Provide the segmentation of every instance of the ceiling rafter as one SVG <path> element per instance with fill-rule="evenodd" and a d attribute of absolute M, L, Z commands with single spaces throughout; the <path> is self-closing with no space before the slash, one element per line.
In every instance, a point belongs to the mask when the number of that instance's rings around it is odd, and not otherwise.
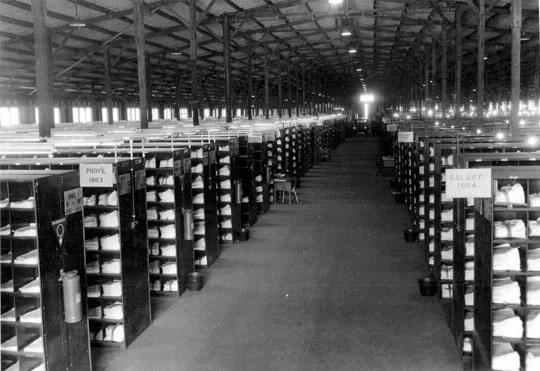
<path fill-rule="evenodd" d="M 371 6 L 360 0 L 346 0 L 344 6 L 330 7 L 327 0 L 262 0 L 252 7 L 249 1 L 231 0 L 203 0 L 197 7 L 197 30 L 201 36 L 199 44 L 199 62 L 204 92 L 212 97 L 217 96 L 215 68 L 223 64 L 222 20 L 225 15 L 231 17 L 231 62 L 234 85 L 242 86 L 245 76 L 247 52 L 253 53 L 253 72 L 258 82 L 263 68 L 263 46 L 278 51 L 294 69 L 304 71 L 311 78 L 322 72 L 322 85 L 332 81 L 355 81 L 361 76 L 356 71 L 357 66 L 362 66 L 364 81 L 368 75 L 374 83 L 399 63 L 411 63 L 423 53 L 430 39 L 438 40 L 437 29 L 452 22 L 455 4 L 475 4 L 468 0 L 443 1 L 425 0 L 373 0 Z M 55 80 L 55 93 L 60 97 L 68 96 L 63 87 L 78 90 L 71 95 L 86 94 L 93 89 L 97 97 L 104 97 L 103 74 L 100 70 L 103 56 L 102 43 L 116 36 L 109 44 L 113 66 L 113 88 L 118 92 L 129 92 L 127 99 L 137 99 L 136 52 L 131 31 L 118 35 L 118 25 L 129 27 L 133 24 L 132 7 L 119 9 L 102 1 L 98 3 L 91 0 L 47 0 L 51 5 L 46 17 L 56 25 L 50 28 L 53 50 L 55 74 L 68 70 Z M 189 57 L 189 22 L 182 15 L 190 0 L 159 0 L 143 4 L 148 21 L 145 25 L 145 40 L 149 62 L 152 66 L 153 96 L 172 97 L 175 68 L 182 70 L 181 89 L 189 89 L 190 83 L 186 63 Z M 0 13 L 0 90 L 7 86 L 14 93 L 31 91 L 34 83 L 33 38 L 30 6 L 27 0 L 0 0 L 0 8 L 12 8 Z M 486 74 L 493 74 L 498 65 L 506 72 L 509 68 L 509 30 L 505 18 L 509 17 L 509 0 L 487 0 L 488 12 L 486 50 L 490 58 L 486 63 Z M 528 1 L 523 13 L 524 34 L 531 39 L 523 42 L 523 75 L 526 79 L 535 67 L 532 47 L 538 43 L 538 35 L 530 31 L 538 21 L 538 12 L 533 3 Z M 468 12 L 463 25 L 463 41 L 464 65 L 474 66 L 476 30 L 472 7 Z M 74 19 L 73 4 L 84 9 L 86 27 L 81 32 L 67 25 Z M 340 19 L 348 19 L 354 28 L 354 37 L 346 39 L 339 36 Z M 347 53 L 348 42 L 358 44 L 359 53 L 352 56 Z M 271 63 L 270 75 L 273 80 L 276 76 L 276 67 Z M 169 54 L 172 50 L 184 52 L 180 57 Z M 448 64 L 455 63 L 453 54 L 449 53 Z M 271 54 L 271 62 L 276 59 L 276 53 Z M 454 42 L 450 34 L 447 41 Z M 62 7 L 67 1 L 71 5 Z"/>

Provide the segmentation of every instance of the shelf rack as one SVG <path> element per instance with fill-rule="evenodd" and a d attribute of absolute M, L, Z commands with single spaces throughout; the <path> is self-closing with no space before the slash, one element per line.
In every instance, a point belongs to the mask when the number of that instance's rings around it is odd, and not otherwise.
<path fill-rule="evenodd" d="M 529 256 L 533 250 L 540 248 L 540 237 L 533 237 L 531 227 L 527 228 L 527 224 L 540 218 L 540 208 L 529 206 L 530 195 L 540 192 L 540 167 L 534 166 L 492 167 L 492 198 L 484 199 L 475 199 L 475 253 L 476 265 L 483 269 L 475 269 L 474 317 L 475 327 L 473 334 L 473 359 L 475 369 L 483 370 L 492 368 L 495 358 L 494 349 L 501 345 L 508 346 L 516 360 L 515 367 L 528 371 L 526 358 L 529 348 L 540 343 L 540 338 L 528 330 L 528 317 L 537 313 L 540 308 L 533 299 L 533 281 L 540 279 L 540 271 L 529 270 Z M 508 308 L 522 323 L 523 331 L 514 338 L 495 336 L 493 322 L 496 311 Z M 497 245 L 507 243 L 519 250 L 520 271 L 496 271 L 493 267 L 494 253 Z M 512 185 L 520 183 L 525 195 L 525 205 L 510 204 L 501 205 L 496 203 L 495 194 L 503 185 Z M 522 220 L 526 226 L 523 232 L 513 232 L 513 238 L 501 238 L 495 235 L 494 221 Z M 494 284 L 498 278 L 509 279 L 520 297 L 499 297 L 499 288 L 495 294 Z M 510 292 L 516 294 L 511 290 L 507 290 L 506 295 Z"/>
<path fill-rule="evenodd" d="M 33 171 L 34 167 L 53 169 L 72 169 L 80 171 L 82 166 L 98 169 L 110 167 L 112 178 L 107 182 L 89 185 L 81 180 L 83 196 L 84 229 L 86 269 L 80 270 L 86 272 L 87 287 L 92 288 L 93 294 L 88 296 L 88 308 L 93 314 L 89 319 L 89 327 L 92 345 L 120 347 L 126 348 L 151 324 L 150 298 L 148 282 L 148 258 L 146 238 L 146 203 L 144 183 L 140 182 L 144 171 L 144 164 L 141 159 L 136 160 L 92 157 L 70 157 L 72 158 L 0 159 L 0 167 Z M 116 308 L 115 319 L 104 318 L 104 307 Z M 102 272 L 103 263 L 115 267 L 110 273 Z M 114 331 L 124 335 L 114 339 L 105 333 Z M 103 290 L 103 286 L 113 289 L 114 295 L 107 296 Z M 134 181 L 135 176 L 140 180 Z"/>
<path fill-rule="evenodd" d="M 1 246 L 1 319 L 0 323 L 2 348 L 1 352 L 2 368 L 19 366 L 20 370 L 30 370 L 40 366 L 49 371 L 63 370 L 78 371 L 87 371 L 91 370 L 86 304 L 86 276 L 80 275 L 82 318 L 74 323 L 64 322 L 63 303 L 62 283 L 59 279 L 62 271 L 84 271 L 84 261 L 82 197 L 78 174 L 73 171 L 21 171 L 4 170 L 0 172 L 1 225 L 3 231 L 0 236 Z"/>
<path fill-rule="evenodd" d="M 218 177 L 217 189 L 218 191 L 218 211 L 220 243 L 224 244 L 233 243 L 238 241 L 242 226 L 241 219 L 241 185 L 242 181 L 240 176 L 239 161 L 239 142 L 238 138 L 233 138 L 229 139 L 220 139 L 216 140 L 217 149 Z"/>
<path fill-rule="evenodd" d="M 208 268 L 216 261 L 220 254 L 218 235 L 217 193 L 216 148 L 215 142 L 207 144 L 195 144 L 191 146 L 191 166 L 192 184 L 196 181 L 202 181 L 202 188 L 192 188 L 193 196 L 193 207 L 195 227 L 194 230 L 195 240 L 194 244 L 195 256 L 194 260 L 196 268 Z M 198 249 L 197 246 L 204 244 L 204 249 Z"/>

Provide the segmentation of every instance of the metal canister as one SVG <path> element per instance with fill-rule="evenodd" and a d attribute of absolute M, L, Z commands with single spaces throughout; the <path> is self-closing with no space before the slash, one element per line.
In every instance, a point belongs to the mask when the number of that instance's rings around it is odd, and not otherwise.
<path fill-rule="evenodd" d="M 61 276 L 63 291 L 64 313 L 64 320 L 68 323 L 75 323 L 81 321 L 83 317 L 82 314 L 82 303 L 80 281 L 80 277 L 75 269 L 74 271 L 63 272 Z"/>
<path fill-rule="evenodd" d="M 235 200 L 236 204 L 242 204 L 242 183 L 241 179 L 239 179 L 235 181 Z"/>
<path fill-rule="evenodd" d="M 184 240 L 194 240 L 194 227 L 193 210 L 189 209 L 187 209 L 183 211 L 184 228 Z"/>

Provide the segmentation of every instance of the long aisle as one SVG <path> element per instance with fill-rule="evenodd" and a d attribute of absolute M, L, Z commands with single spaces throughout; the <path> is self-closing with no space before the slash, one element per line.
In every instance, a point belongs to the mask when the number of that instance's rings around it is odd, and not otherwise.
<path fill-rule="evenodd" d="M 346 141 L 334 152 L 329 162 L 316 166 L 304 177 L 298 193 L 300 204 L 276 205 L 251 228 L 251 240 L 227 247 L 217 262 L 206 272 L 206 286 L 199 292 L 187 292 L 177 301 L 167 301 L 167 307 L 158 311 L 153 323 L 128 349 L 96 362 L 97 369 L 110 371 L 127 370 L 194 371 L 337 370 L 409 370 L 413 371 L 462 370 L 461 361 L 436 299 L 420 297 L 416 278 L 425 273 L 418 245 L 404 243 L 403 234 L 408 218 L 404 206 L 395 204 L 386 178 L 376 175 L 374 160 L 379 149 L 377 140 L 372 138 L 354 138 Z"/>

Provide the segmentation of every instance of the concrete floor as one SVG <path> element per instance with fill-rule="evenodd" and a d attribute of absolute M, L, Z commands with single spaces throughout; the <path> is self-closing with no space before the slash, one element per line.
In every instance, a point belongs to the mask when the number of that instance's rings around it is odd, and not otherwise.
<path fill-rule="evenodd" d="M 298 192 L 300 204 L 274 205 L 251 229 L 251 240 L 224 248 L 221 258 L 205 273 L 206 285 L 201 292 L 187 292 L 179 298 L 153 300 L 154 323 L 125 351 L 94 350 L 94 370 L 116 371 L 120 370 L 201 371 L 365 370 L 374 371 L 399 370 L 424 371 L 463 370 L 460 354 L 454 344 L 437 299 L 420 296 L 416 279 L 425 273 L 420 250 L 416 244 L 405 243 L 402 230 L 410 223 L 404 206 L 395 204 L 386 178 L 376 175 L 374 161 L 379 149 L 377 139 L 357 137 L 346 141 L 334 151 L 330 160 L 310 170 Z"/>

